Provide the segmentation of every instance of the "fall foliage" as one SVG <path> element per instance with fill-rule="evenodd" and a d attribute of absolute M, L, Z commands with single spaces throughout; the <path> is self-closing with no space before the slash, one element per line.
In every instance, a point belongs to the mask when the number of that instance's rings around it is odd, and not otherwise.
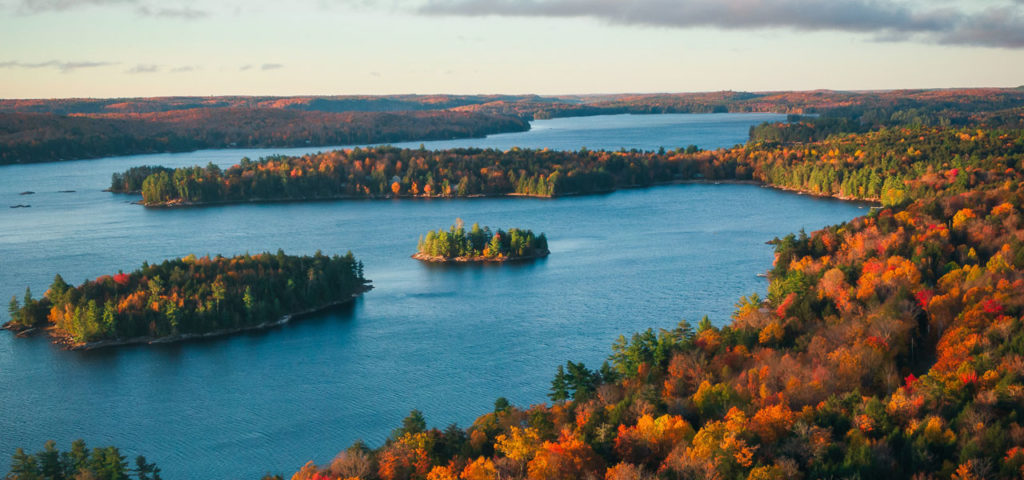
<path fill-rule="evenodd" d="M 676 329 L 641 332 L 615 342 L 607 364 L 595 371 L 571 361 L 558 368 L 551 392 L 553 404 L 503 408 L 482 416 L 469 428 L 426 431 L 445 450 L 428 451 L 423 471 L 460 475 L 470 463 L 486 478 L 514 478 L 588 478 L 625 479 L 668 478 L 1019 478 L 1024 472 L 1024 185 L 1024 134 L 1019 131 L 978 128 L 917 127 L 838 136 L 805 144 L 754 143 L 731 150 L 679 154 L 707 179 L 743 176 L 802 191 L 881 201 L 868 215 L 811 233 L 800 232 L 776 240 L 767 298 L 754 295 L 739 300 L 731 323 L 718 328 L 705 318 L 695 328 L 684 321 Z M 383 459 L 389 444 L 371 453 Z"/>
<path fill-rule="evenodd" d="M 102 340 L 153 339 L 247 328 L 278 320 L 282 315 L 300 312 L 346 301 L 367 289 L 361 265 L 350 252 L 345 256 L 327 256 L 318 252 L 313 256 L 288 256 L 279 250 L 277 254 L 242 255 L 230 258 L 190 256 L 153 265 L 145 264 L 135 272 L 105 275 L 75 287 L 69 285 L 58 275 L 42 299 L 34 299 L 28 290 L 22 303 L 12 298 L 10 307 L 11 321 L 4 327 L 19 331 L 48 327 L 48 333 L 73 348 Z"/>

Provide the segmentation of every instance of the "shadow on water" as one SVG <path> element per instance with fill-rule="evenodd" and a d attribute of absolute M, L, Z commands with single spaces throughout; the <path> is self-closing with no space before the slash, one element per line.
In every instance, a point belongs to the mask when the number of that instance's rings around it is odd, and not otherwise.
<path fill-rule="evenodd" d="M 207 350 L 219 349 L 228 345 L 244 342 L 263 341 L 273 335 L 280 335 L 282 330 L 302 323 L 304 327 L 316 328 L 329 323 L 349 323 L 355 321 L 358 305 L 364 299 L 360 296 L 351 301 L 314 312 L 296 315 L 287 324 L 261 329 L 250 330 L 232 334 L 203 338 L 194 338 L 171 343 L 130 345 L 118 347 L 68 352 L 76 354 L 76 362 L 86 367 L 103 369 L 114 367 L 116 361 L 126 356 L 157 354 L 164 361 L 173 362 L 181 360 L 193 349 Z"/>
<path fill-rule="evenodd" d="M 527 272 L 536 269 L 545 265 L 547 261 L 547 257 L 543 257 L 532 259 L 514 260 L 503 262 L 449 262 L 445 263 L 431 262 L 418 262 L 428 271 L 442 273 L 496 271 L 496 269 L 503 269 L 518 272 Z"/>

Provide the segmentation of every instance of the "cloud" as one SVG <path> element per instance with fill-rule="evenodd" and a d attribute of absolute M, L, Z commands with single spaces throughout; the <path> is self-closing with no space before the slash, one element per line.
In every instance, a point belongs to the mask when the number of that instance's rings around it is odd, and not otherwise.
<path fill-rule="evenodd" d="M 275 70 L 283 68 L 283 64 L 273 63 L 266 63 L 261 65 L 260 70 L 265 71 Z"/>
<path fill-rule="evenodd" d="M 54 68 L 63 73 L 68 73 L 80 69 L 103 67 L 115 65 L 118 63 L 116 62 L 88 61 L 82 61 L 62 62 L 53 60 L 42 62 L 30 62 L 10 61 L 0 62 L 0 68 L 24 68 L 31 69 Z"/>
<path fill-rule="evenodd" d="M 906 0 L 583 0 L 429 0 L 417 10 L 428 15 L 548 17 L 553 18 L 594 18 L 614 24 L 683 28 L 709 27 L 729 30 L 778 28 L 802 31 L 836 31 L 872 34 L 881 39 L 907 38 L 932 43 L 1014 48 L 1024 48 L 1024 15 L 1019 6 L 1008 4 L 988 5 L 968 11 L 960 4 L 922 6 Z M 1018 5 L 1024 4 L 1024 0 L 1012 0 Z"/>
<path fill-rule="evenodd" d="M 19 14 L 35 14 L 49 12 L 63 12 L 83 7 L 98 6 L 139 5 L 139 0 L 20 0 L 16 9 Z M 164 6 L 156 7 L 144 4 L 136 8 L 136 13 L 141 16 L 170 19 L 193 20 L 205 18 L 210 15 L 208 11 L 198 9 L 187 6 Z"/>
<path fill-rule="evenodd" d="M 244 65 L 239 68 L 239 71 L 245 71 L 249 70 L 253 68 L 252 65 Z"/>
<path fill-rule="evenodd" d="M 141 6 L 136 10 L 139 15 L 158 18 L 186 20 L 196 20 L 205 18 L 209 16 L 209 12 L 185 6 L 174 8 L 154 8 L 146 6 Z"/>
<path fill-rule="evenodd" d="M 125 71 L 125 73 L 134 74 L 151 73 L 155 73 L 160 71 L 160 67 L 158 65 L 146 64 L 139 64 Z"/>
<path fill-rule="evenodd" d="M 17 9 L 19 13 L 38 13 L 56 11 L 63 11 L 85 6 L 99 6 L 123 4 L 131 4 L 136 2 L 136 0 L 21 0 Z"/>
<path fill-rule="evenodd" d="M 198 67 L 193 66 L 189 65 L 174 67 L 169 70 L 169 72 L 174 73 L 184 73 L 193 71 L 198 70 Z"/>

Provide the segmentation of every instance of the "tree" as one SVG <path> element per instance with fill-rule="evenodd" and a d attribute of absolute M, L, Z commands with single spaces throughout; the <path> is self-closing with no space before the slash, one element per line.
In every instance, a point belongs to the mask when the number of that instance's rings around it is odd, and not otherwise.
<path fill-rule="evenodd" d="M 495 400 L 494 407 L 494 413 L 502 413 L 508 411 L 511 407 L 511 403 L 504 397 L 500 397 Z"/>
<path fill-rule="evenodd" d="M 20 312 L 21 308 L 19 304 L 16 296 L 12 296 L 9 305 L 9 309 L 8 309 L 11 321 L 16 324 L 20 324 Z"/>
<path fill-rule="evenodd" d="M 496 257 L 502 254 L 502 233 L 500 230 L 492 236 L 487 248 L 487 256 L 492 257 Z"/>
<path fill-rule="evenodd" d="M 425 419 L 421 411 L 415 409 L 409 412 L 411 413 L 402 421 L 402 427 L 393 432 L 392 437 L 396 439 L 400 438 L 404 435 L 421 433 L 425 431 L 427 426 Z"/>
<path fill-rule="evenodd" d="M 43 478 L 53 479 L 60 478 L 64 475 L 64 466 L 62 465 L 60 453 L 56 447 L 56 442 L 52 440 L 48 440 L 44 445 L 44 450 L 36 454 L 39 464 L 39 472 Z"/>
<path fill-rule="evenodd" d="M 36 459 L 33 455 L 26 454 L 22 448 L 17 448 L 12 458 L 10 473 L 7 478 L 11 480 L 40 480 L 39 469 Z"/>
<path fill-rule="evenodd" d="M 155 463 L 147 463 L 146 458 L 140 454 L 135 460 L 136 466 L 135 470 L 138 480 L 161 480 L 160 469 Z"/>
<path fill-rule="evenodd" d="M 559 365 L 557 368 L 556 374 L 552 382 L 551 391 L 548 395 L 551 400 L 555 402 L 562 402 L 569 398 L 569 393 L 567 379 L 563 366 Z"/>

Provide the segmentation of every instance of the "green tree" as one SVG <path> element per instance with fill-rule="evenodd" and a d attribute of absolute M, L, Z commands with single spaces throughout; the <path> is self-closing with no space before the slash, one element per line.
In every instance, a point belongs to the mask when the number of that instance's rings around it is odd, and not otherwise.
<path fill-rule="evenodd" d="M 12 458 L 11 468 L 7 478 L 11 480 L 41 480 L 39 473 L 39 469 L 36 458 L 32 455 L 25 453 L 22 448 L 17 448 Z"/>
<path fill-rule="evenodd" d="M 63 478 L 65 469 L 62 463 L 60 453 L 56 447 L 56 441 L 49 440 L 45 442 L 43 451 L 36 454 L 39 464 L 39 469 L 40 473 L 43 478 L 52 479 Z"/>
<path fill-rule="evenodd" d="M 402 427 L 393 431 L 393 437 L 396 439 L 400 438 L 406 434 L 414 434 L 426 431 L 426 421 L 421 411 L 414 409 L 410 413 L 402 422 Z"/>
<path fill-rule="evenodd" d="M 140 454 L 135 460 L 136 467 L 135 470 L 138 480 L 161 480 L 160 469 L 155 463 L 147 463 L 146 458 Z"/>
<path fill-rule="evenodd" d="M 555 402 L 561 402 L 567 400 L 569 397 L 569 389 L 566 375 L 563 365 L 558 365 L 555 376 L 552 382 L 551 390 L 548 395 L 551 400 Z"/>

